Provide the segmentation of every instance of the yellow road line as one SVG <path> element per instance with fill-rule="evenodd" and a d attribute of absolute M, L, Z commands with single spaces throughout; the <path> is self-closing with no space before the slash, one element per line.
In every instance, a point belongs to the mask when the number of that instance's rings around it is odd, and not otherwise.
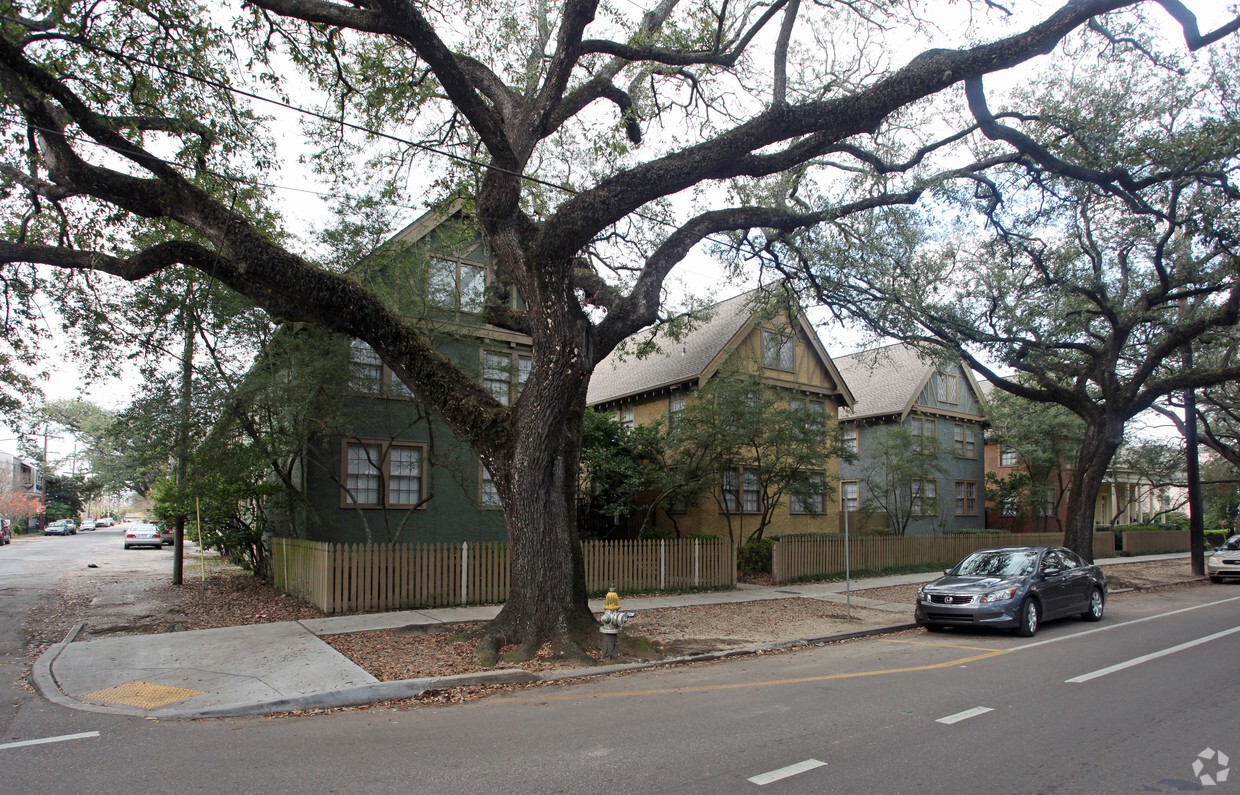
<path fill-rule="evenodd" d="M 538 697 L 506 699 L 510 701 L 527 702 L 542 702 L 556 700 L 586 699 L 625 696 L 655 695 L 737 689 L 812 682 L 895 674 L 940 669 L 955 666 L 1009 653 L 1011 650 L 1002 649 L 998 650 L 988 650 L 984 653 L 965 658 L 935 664 L 860 672 L 833 674 L 808 677 L 728 684 L 694 686 L 607 693 L 573 694 Z"/>

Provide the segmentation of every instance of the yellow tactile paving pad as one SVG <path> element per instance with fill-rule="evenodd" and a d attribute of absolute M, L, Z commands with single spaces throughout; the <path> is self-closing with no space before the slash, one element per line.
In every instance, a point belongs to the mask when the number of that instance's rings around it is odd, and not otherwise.
<path fill-rule="evenodd" d="M 196 690 L 136 681 L 126 683 L 81 695 L 78 698 L 146 709 L 153 709 L 198 695 L 204 692 Z"/>

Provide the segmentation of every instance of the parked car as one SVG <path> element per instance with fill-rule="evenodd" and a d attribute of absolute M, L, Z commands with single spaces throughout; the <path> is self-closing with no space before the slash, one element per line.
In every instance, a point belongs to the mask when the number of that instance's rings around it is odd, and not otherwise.
<path fill-rule="evenodd" d="M 948 627 L 993 627 L 1013 630 L 1022 637 L 1033 637 L 1043 621 L 1074 615 L 1089 621 L 1102 619 L 1107 594 L 1105 576 L 1097 566 L 1085 562 L 1072 551 L 1061 547 L 1011 547 L 973 552 L 938 579 L 922 587 L 918 592 L 915 608 L 915 621 L 933 632 Z"/>
<path fill-rule="evenodd" d="M 1233 535 L 1208 557 L 1205 563 L 1206 573 L 1212 582 L 1219 583 L 1229 577 L 1240 578 L 1240 535 Z"/>
<path fill-rule="evenodd" d="M 45 528 L 44 535 L 69 535 L 76 534 L 75 526 L 71 520 L 63 519 L 51 522 Z"/>
<path fill-rule="evenodd" d="M 111 517 L 104 516 L 106 517 L 101 517 L 96 520 L 96 527 L 110 527 L 114 526 L 114 519 Z"/>
<path fill-rule="evenodd" d="M 0 545 L 6 545 L 11 543 L 12 539 L 11 520 L 7 519 L 0 519 Z"/>
<path fill-rule="evenodd" d="M 134 523 L 126 530 L 123 541 L 124 549 L 141 546 L 151 546 L 162 549 L 163 542 L 159 526 L 154 524 L 146 523 Z"/>
<path fill-rule="evenodd" d="M 79 530 L 84 531 L 92 531 L 96 530 L 97 524 L 96 520 L 92 518 L 87 518 L 82 520 Z"/>
<path fill-rule="evenodd" d="M 175 540 L 174 529 L 173 525 L 161 525 L 161 531 L 160 529 L 162 540 L 164 545 L 173 545 Z"/>

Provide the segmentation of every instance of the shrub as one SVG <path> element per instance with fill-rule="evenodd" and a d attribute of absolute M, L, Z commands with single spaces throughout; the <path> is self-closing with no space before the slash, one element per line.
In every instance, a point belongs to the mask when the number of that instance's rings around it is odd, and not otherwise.
<path fill-rule="evenodd" d="M 742 574 L 771 573 L 772 569 L 774 540 L 767 538 L 753 539 L 738 547 L 737 562 L 738 568 Z"/>

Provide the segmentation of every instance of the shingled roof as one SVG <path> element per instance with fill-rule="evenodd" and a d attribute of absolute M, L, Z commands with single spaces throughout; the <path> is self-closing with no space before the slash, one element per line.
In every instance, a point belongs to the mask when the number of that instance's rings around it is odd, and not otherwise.
<path fill-rule="evenodd" d="M 835 363 L 856 398 L 856 404 L 850 409 L 840 409 L 840 419 L 859 419 L 892 415 L 903 415 L 920 393 L 936 362 L 910 345 L 898 343 L 835 358 Z"/>
<path fill-rule="evenodd" d="M 751 317 L 749 306 L 755 292 L 749 292 L 724 301 L 710 308 L 710 317 L 677 341 L 667 338 L 660 339 L 656 353 L 638 359 L 631 351 L 614 351 L 596 367 L 589 386 L 587 404 L 592 405 L 690 381 L 698 380 L 711 363 L 746 326 Z"/>
<path fill-rule="evenodd" d="M 709 312 L 709 318 L 701 322 L 678 341 L 667 338 L 658 339 L 658 351 L 640 359 L 630 351 L 612 353 L 597 366 L 592 377 L 587 397 L 587 405 L 596 405 L 681 384 L 697 385 L 709 378 L 723 359 L 722 355 L 745 338 L 755 324 L 755 316 L 763 311 L 756 305 L 761 292 L 759 288 L 714 305 L 703 313 Z M 854 397 L 811 327 L 802 320 L 801 324 L 839 389 L 845 403 L 851 403 Z"/>

